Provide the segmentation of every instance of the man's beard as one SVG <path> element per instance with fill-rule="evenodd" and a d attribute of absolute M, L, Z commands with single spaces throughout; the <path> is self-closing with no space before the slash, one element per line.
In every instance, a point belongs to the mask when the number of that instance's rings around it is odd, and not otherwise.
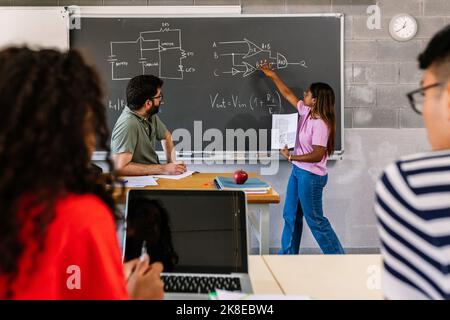
<path fill-rule="evenodd" d="M 149 111 L 148 117 L 150 117 L 159 112 L 159 106 L 155 106 L 155 104 Z"/>

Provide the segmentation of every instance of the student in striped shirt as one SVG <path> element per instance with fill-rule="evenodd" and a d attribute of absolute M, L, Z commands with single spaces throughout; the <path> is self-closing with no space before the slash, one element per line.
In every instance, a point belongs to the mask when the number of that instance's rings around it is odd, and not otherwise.
<path fill-rule="evenodd" d="M 420 68 L 424 70 L 421 88 L 408 94 L 412 107 L 417 113 L 422 114 L 432 150 L 431 152 L 405 157 L 386 168 L 376 187 L 376 199 L 375 210 L 377 215 L 384 269 L 382 281 L 383 292 L 387 299 L 450 299 L 450 24 L 433 37 L 426 49 L 419 57 Z"/>

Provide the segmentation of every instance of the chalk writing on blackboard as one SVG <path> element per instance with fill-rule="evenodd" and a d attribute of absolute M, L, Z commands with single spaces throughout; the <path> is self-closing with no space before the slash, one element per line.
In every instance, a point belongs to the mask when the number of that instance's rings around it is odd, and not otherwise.
<path fill-rule="evenodd" d="M 213 57 L 220 63 L 220 67 L 213 70 L 214 77 L 219 77 L 222 75 L 240 76 L 247 77 L 259 69 L 258 62 L 266 60 L 272 69 L 282 69 L 286 68 L 290 65 L 295 65 L 307 68 L 306 60 L 301 60 L 298 62 L 289 62 L 285 55 L 278 52 L 275 54 L 272 52 L 270 43 L 264 43 L 259 46 L 253 42 L 245 38 L 243 40 L 231 41 L 215 41 L 212 43 L 213 53 Z M 225 65 L 226 70 L 222 69 Z M 223 61 L 224 59 L 226 62 L 224 65 Z"/>
<path fill-rule="evenodd" d="M 268 93 L 261 96 L 257 96 L 252 94 L 248 100 L 246 100 L 238 94 L 233 94 L 233 93 L 224 95 L 219 92 L 214 93 L 209 95 L 209 99 L 210 103 L 212 109 L 222 109 L 220 110 L 228 109 L 232 110 L 237 109 L 248 109 L 252 111 L 258 109 L 268 112 L 269 114 L 280 113 L 282 106 L 281 101 L 281 97 L 277 90 L 273 93 Z"/>
<path fill-rule="evenodd" d="M 111 80 L 129 80 L 134 76 L 140 74 L 152 74 L 164 79 L 170 79 L 183 80 L 185 73 L 196 72 L 195 68 L 183 64 L 183 60 L 195 54 L 182 48 L 182 29 L 171 29 L 167 22 L 163 22 L 161 29 L 140 32 L 137 40 L 125 41 L 110 41 L 110 55 L 107 60 L 111 65 Z"/>

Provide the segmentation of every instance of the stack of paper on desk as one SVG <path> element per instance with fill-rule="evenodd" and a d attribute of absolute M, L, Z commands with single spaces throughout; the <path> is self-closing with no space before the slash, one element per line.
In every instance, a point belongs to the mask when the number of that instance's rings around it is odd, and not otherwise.
<path fill-rule="evenodd" d="M 130 187 L 128 188 L 134 187 L 138 187 L 153 186 L 158 185 L 155 179 L 151 176 L 126 176 L 121 178 L 125 181 L 125 187 Z"/>
<path fill-rule="evenodd" d="M 193 174 L 197 172 L 195 171 L 186 171 L 185 173 L 177 175 L 153 175 L 154 178 L 170 179 L 175 180 L 179 180 L 192 175 Z"/>
<path fill-rule="evenodd" d="M 125 176 L 121 178 L 125 181 L 125 186 L 129 188 L 136 187 L 155 186 L 159 184 L 155 181 L 160 178 L 166 179 L 179 180 L 192 175 L 196 171 L 188 171 L 184 173 L 179 175 L 161 175 L 139 176 Z"/>

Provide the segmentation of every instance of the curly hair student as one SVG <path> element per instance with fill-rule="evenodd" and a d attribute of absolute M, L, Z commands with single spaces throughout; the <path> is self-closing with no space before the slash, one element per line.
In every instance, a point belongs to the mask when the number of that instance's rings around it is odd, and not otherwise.
<path fill-rule="evenodd" d="M 323 190 L 327 183 L 328 177 L 326 164 L 328 157 L 334 151 L 336 125 L 335 114 L 335 96 L 331 87 L 325 83 L 312 83 L 307 91 L 303 95 L 303 100 L 298 99 L 295 95 L 269 66 L 266 62 L 261 61 L 260 66 L 265 75 L 271 79 L 285 99 L 297 110 L 299 117 L 294 153 L 290 153 L 286 146 L 280 153 L 293 164 L 287 188 L 283 216 L 285 222 L 282 235 L 280 254 L 298 254 L 301 240 L 304 217 L 314 237 L 324 254 L 340 254 L 344 253 L 342 246 L 329 221 L 324 215 L 322 201 Z"/>
<path fill-rule="evenodd" d="M 65 53 L 50 49 L 35 51 L 25 48 L 9 48 L 0 52 L 0 165 L 2 171 L 0 178 L 0 297 L 11 299 L 100 299 L 163 298 L 163 286 L 159 275 L 162 270 L 161 264 L 149 265 L 148 261 L 132 261 L 124 268 L 121 263 L 115 223 L 119 217 L 116 212 L 112 195 L 116 178 L 111 174 L 102 175 L 89 164 L 96 144 L 104 150 L 109 150 L 109 139 L 99 77 L 93 68 L 87 65 L 79 53 L 71 50 Z M 108 155 L 108 163 L 113 167 Z"/>

